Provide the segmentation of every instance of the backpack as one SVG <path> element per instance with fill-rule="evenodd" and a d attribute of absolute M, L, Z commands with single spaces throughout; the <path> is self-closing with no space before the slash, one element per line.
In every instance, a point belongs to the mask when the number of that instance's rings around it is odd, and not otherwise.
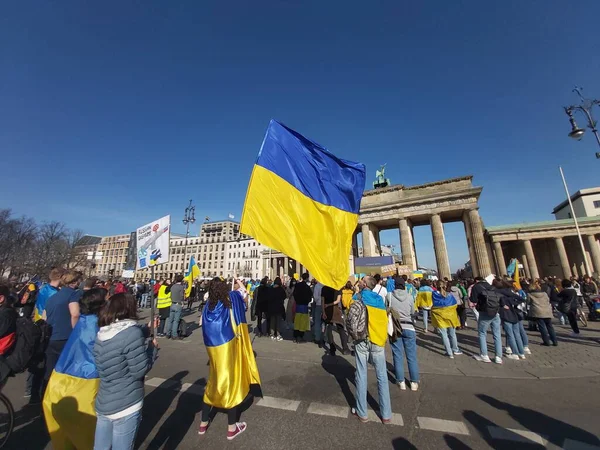
<path fill-rule="evenodd" d="M 396 342 L 396 340 L 402 336 L 403 329 L 402 328 L 400 316 L 397 311 L 392 308 L 389 308 L 388 316 L 388 320 L 391 320 L 393 327 L 393 333 L 391 334 L 388 333 L 390 342 Z"/>
<path fill-rule="evenodd" d="M 477 304 L 476 309 L 479 311 L 491 316 L 495 316 L 497 314 L 500 307 L 501 295 L 500 293 L 494 290 L 490 289 L 484 289 L 479 295 Z"/>
<path fill-rule="evenodd" d="M 187 331 L 187 323 L 182 319 L 181 318 L 178 324 L 177 333 L 177 334 L 179 338 L 185 338 L 188 336 Z"/>
<path fill-rule="evenodd" d="M 363 341 L 368 339 L 368 313 L 367 308 L 361 300 L 356 300 L 351 305 L 348 311 L 346 319 L 346 328 L 349 335 L 353 341 Z"/>
<path fill-rule="evenodd" d="M 20 373 L 30 367 L 34 368 L 43 365 L 44 355 L 50 336 L 50 329 L 47 323 L 41 319 L 34 323 L 29 319 L 19 317 L 16 323 L 16 343 L 10 355 L 6 358 L 6 362 L 14 373 Z"/>

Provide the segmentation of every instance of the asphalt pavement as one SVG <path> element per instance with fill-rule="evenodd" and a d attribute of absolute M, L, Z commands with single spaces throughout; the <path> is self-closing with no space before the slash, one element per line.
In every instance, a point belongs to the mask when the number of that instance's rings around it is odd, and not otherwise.
<path fill-rule="evenodd" d="M 377 387 L 373 370 L 369 370 L 369 423 L 362 424 L 350 414 L 354 392 L 354 364 L 352 356 L 330 356 L 312 343 L 296 344 L 291 340 L 291 330 L 284 330 L 285 341 L 279 342 L 266 338 L 252 338 L 262 382 L 262 397 L 249 398 L 242 408 L 241 419 L 249 424 L 247 431 L 232 442 L 226 440 L 227 422 L 225 414 L 217 413 L 205 436 L 197 435 L 202 405 L 202 392 L 208 376 L 207 356 L 195 312 L 185 317 L 190 335 L 182 341 L 160 340 L 161 349 L 158 360 L 146 379 L 146 396 L 137 447 L 144 449 L 248 448 L 264 450 L 287 449 L 389 449 L 539 449 L 600 450 L 600 429 L 597 416 L 600 391 L 600 326 L 592 322 L 579 338 L 570 338 L 566 327 L 557 326 L 560 342 L 558 347 L 542 347 L 539 333 L 529 332 L 532 354 L 524 361 L 505 360 L 502 366 L 478 363 L 471 356 L 477 352 L 476 336 L 473 330 L 458 331 L 459 345 L 465 354 L 452 360 L 444 356 L 439 335 L 419 333 L 418 355 L 421 372 L 420 391 L 400 391 L 394 384 L 393 370 L 389 374 L 394 424 L 384 426 L 378 418 Z M 39 450 L 51 447 L 38 406 L 27 406 L 24 396 L 25 375 L 10 380 L 4 391 L 14 404 L 16 412 L 16 427 L 7 448 Z"/>

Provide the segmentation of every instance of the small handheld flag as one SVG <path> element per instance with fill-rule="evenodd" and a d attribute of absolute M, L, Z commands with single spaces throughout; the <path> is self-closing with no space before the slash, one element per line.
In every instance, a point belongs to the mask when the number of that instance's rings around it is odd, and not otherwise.
<path fill-rule="evenodd" d="M 194 279 L 200 276 L 200 271 L 198 265 L 196 264 L 195 257 L 192 255 L 190 258 L 189 268 L 187 273 L 184 279 L 187 283 L 187 286 L 185 292 L 185 296 L 186 298 L 190 296 L 192 287 L 193 285 Z"/>

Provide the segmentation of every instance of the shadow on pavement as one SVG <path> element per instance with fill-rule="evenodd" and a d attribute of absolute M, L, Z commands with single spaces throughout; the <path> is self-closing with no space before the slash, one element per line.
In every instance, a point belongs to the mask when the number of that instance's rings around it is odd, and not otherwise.
<path fill-rule="evenodd" d="M 192 426 L 198 413 L 201 412 L 203 405 L 202 396 L 206 381 L 203 377 L 193 383 L 191 387 L 180 395 L 174 410 L 161 426 L 152 440 L 147 446 L 148 449 L 159 449 L 172 450 L 177 448 L 181 443 Z"/>
<path fill-rule="evenodd" d="M 15 412 L 15 428 L 8 441 L 6 448 L 21 448 L 31 450 L 44 450 L 50 441 L 42 411 L 42 404 L 38 405 L 30 406 L 26 405 L 20 410 Z"/>
<path fill-rule="evenodd" d="M 415 446 L 406 439 L 401 437 L 392 440 L 392 448 L 395 450 L 418 450 L 416 446 Z"/>
<path fill-rule="evenodd" d="M 477 394 L 477 397 L 496 409 L 505 411 L 515 420 L 521 425 L 531 431 L 540 434 L 547 438 L 549 442 L 561 448 L 566 438 L 596 446 L 600 445 L 600 439 L 596 436 L 582 429 L 553 418 L 532 409 L 522 407 L 503 402 L 485 394 Z"/>
<path fill-rule="evenodd" d="M 332 356 L 327 354 L 322 356 L 322 366 L 330 375 L 334 376 L 344 396 L 349 407 L 351 408 L 355 407 L 356 401 L 353 393 L 350 388 L 350 384 L 356 386 L 354 377 L 355 369 L 346 359 L 340 356 Z M 371 409 L 379 413 L 379 407 L 378 403 L 368 391 L 367 393 L 367 401 Z"/>
<path fill-rule="evenodd" d="M 515 448 L 532 449 L 544 449 L 546 448 L 532 441 L 520 442 L 517 444 L 513 441 L 493 439 L 489 431 L 489 427 L 496 427 L 496 424 L 477 413 L 469 410 L 463 412 L 464 418 L 476 428 L 480 435 L 487 443 L 492 448 L 498 450 L 514 450 Z"/>
<path fill-rule="evenodd" d="M 464 443 L 459 439 L 457 437 L 446 434 L 443 437 L 449 449 L 454 450 L 472 450 L 472 447 L 471 447 Z"/>
<path fill-rule="evenodd" d="M 142 413 L 142 419 L 136 441 L 136 448 L 139 448 L 144 441 L 148 438 L 157 424 L 166 413 L 174 399 L 182 388 L 182 379 L 190 373 L 186 370 L 177 373 L 157 387 L 144 398 L 144 405 Z M 201 404 L 201 399 L 196 400 Z"/>
<path fill-rule="evenodd" d="M 443 356 L 447 356 L 444 350 L 440 350 L 437 346 L 431 344 L 439 344 L 444 345 L 441 341 L 441 336 L 437 341 L 432 334 L 421 334 L 417 336 L 417 341 L 420 346 L 424 348 L 433 353 Z"/>

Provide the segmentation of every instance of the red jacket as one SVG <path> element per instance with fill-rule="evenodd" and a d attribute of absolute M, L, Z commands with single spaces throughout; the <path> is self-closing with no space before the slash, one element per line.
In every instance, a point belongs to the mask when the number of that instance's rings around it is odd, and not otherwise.
<path fill-rule="evenodd" d="M 120 282 L 116 285 L 114 293 L 116 294 L 125 293 L 127 292 L 127 289 L 126 289 L 124 284 Z"/>
<path fill-rule="evenodd" d="M 161 284 L 159 283 L 155 283 L 153 287 L 154 295 L 155 299 L 158 296 L 159 288 L 160 290 Z"/>

